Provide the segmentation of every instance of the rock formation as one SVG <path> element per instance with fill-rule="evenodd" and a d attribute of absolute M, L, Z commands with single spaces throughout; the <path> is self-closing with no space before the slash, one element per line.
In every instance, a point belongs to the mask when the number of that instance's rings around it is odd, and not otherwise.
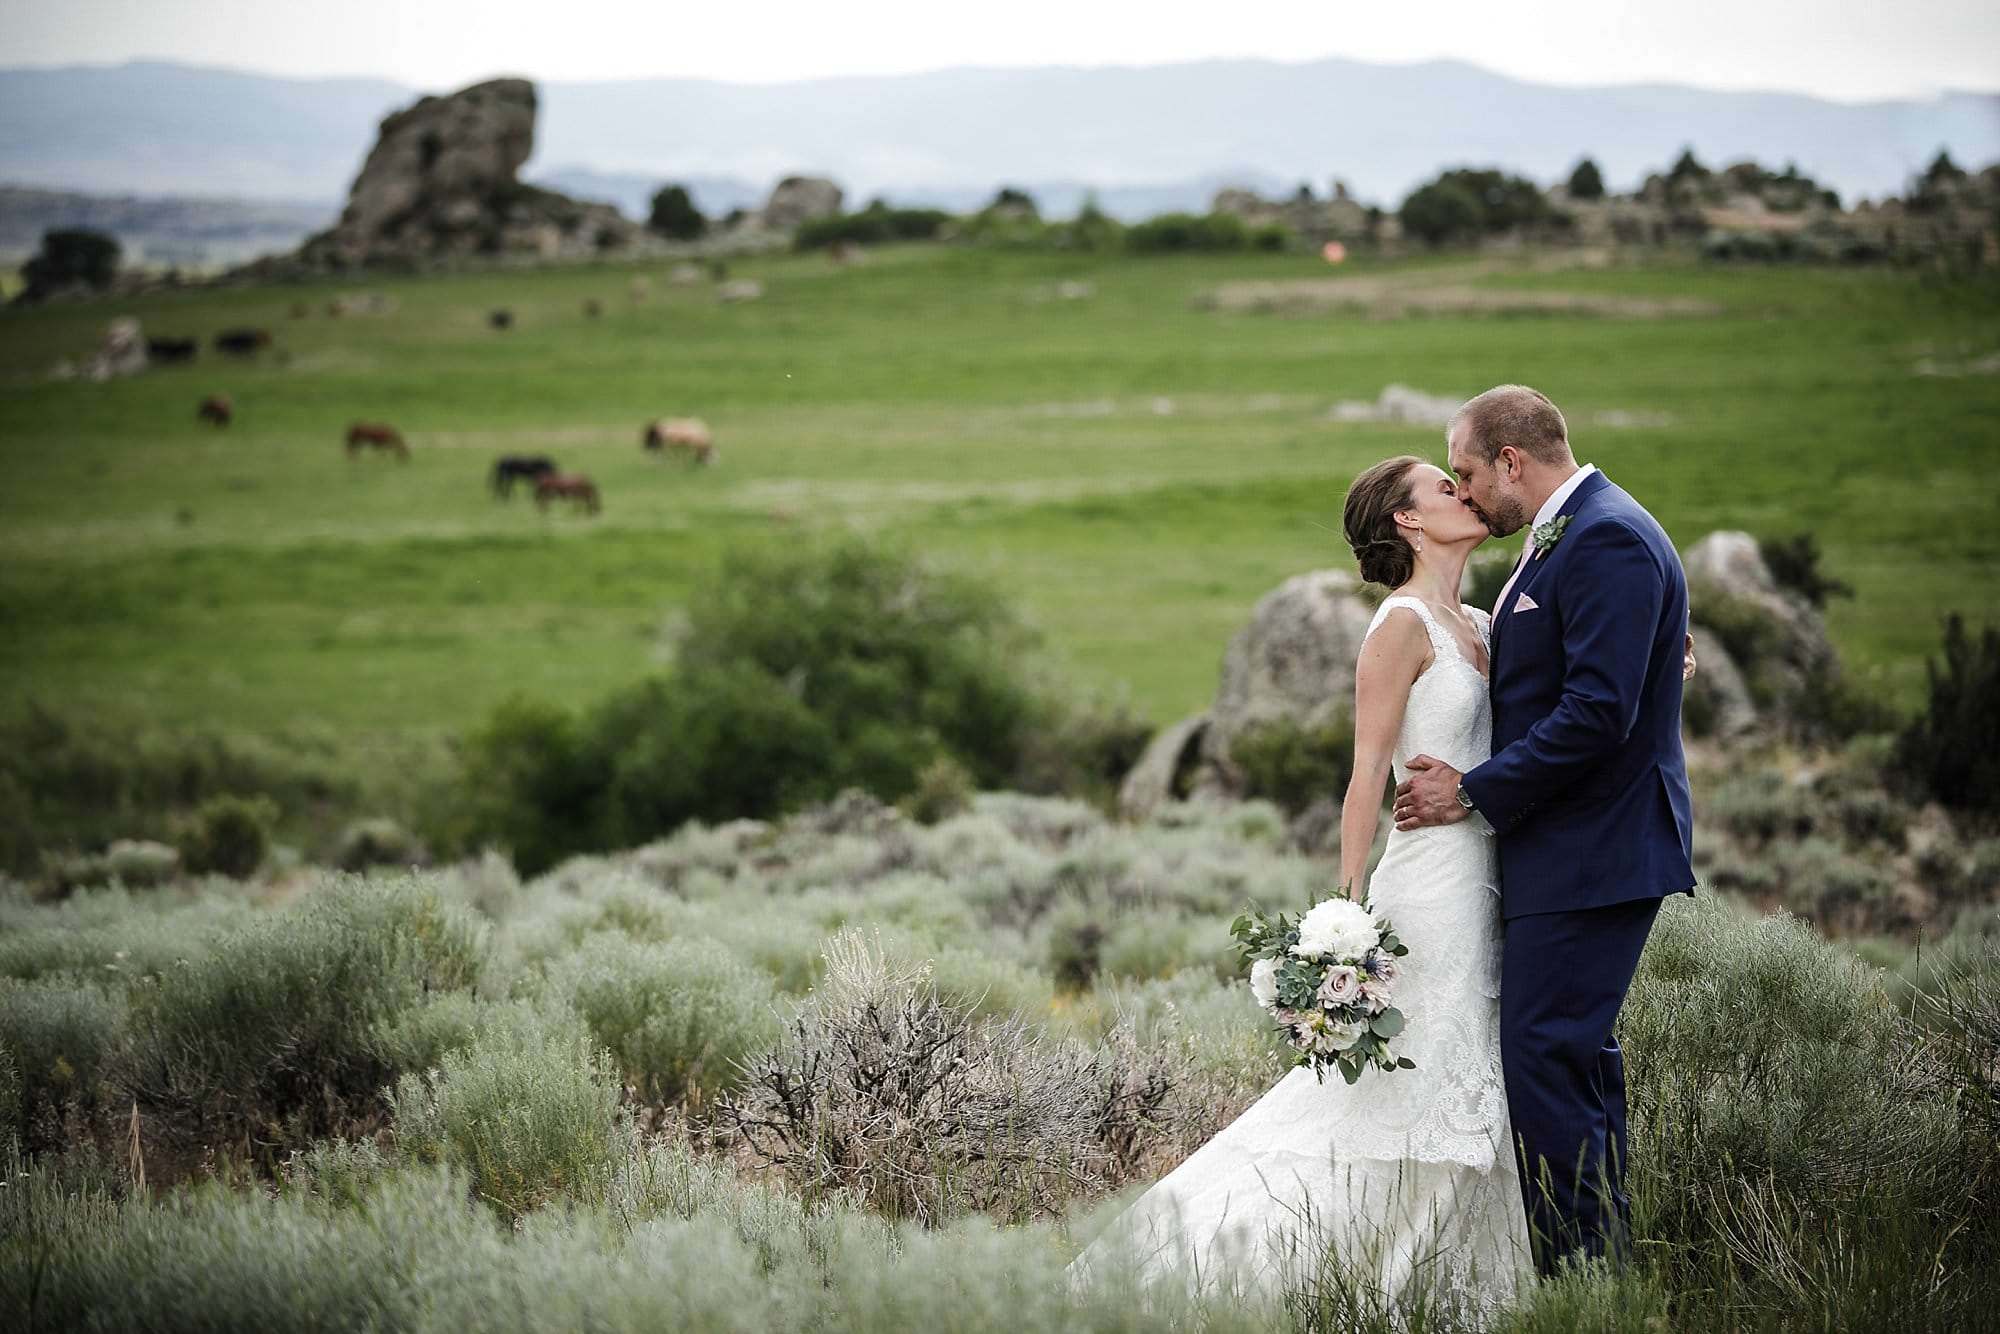
<path fill-rule="evenodd" d="M 1174 725 L 1156 737 L 1120 789 L 1123 808 L 1137 814 L 1173 797 L 1183 784 L 1192 791 L 1239 795 L 1244 779 L 1230 758 L 1230 746 L 1240 735 L 1262 724 L 1286 720 L 1308 729 L 1321 727 L 1352 708 L 1355 661 L 1374 610 L 1359 595 L 1357 578 L 1344 570 L 1319 570 L 1290 578 L 1258 602 L 1248 625 L 1233 638 L 1224 657 L 1216 698 L 1208 711 Z"/>
<path fill-rule="evenodd" d="M 1689 585 L 1691 619 L 1701 668 L 1693 688 L 1713 696 L 1715 730 L 1724 735 L 1748 729 L 1765 710 L 1782 720 L 1805 690 L 1824 689 L 1839 664 L 1820 612 L 1800 594 L 1779 586 L 1763 558 L 1756 538 L 1745 532 L 1721 531 L 1709 534 L 1690 548 L 1683 559 Z"/>
<path fill-rule="evenodd" d="M 320 271 L 379 264 L 408 265 L 475 256 L 581 257 L 642 243 L 645 231 L 609 205 L 583 202 L 521 183 L 515 174 L 532 153 L 537 102 L 534 86 L 524 78 L 487 81 L 446 96 L 427 96 L 382 121 L 377 139 L 354 182 L 340 220 L 332 229 L 310 238 L 292 258 L 253 265 L 252 270 Z"/>
<path fill-rule="evenodd" d="M 839 214 L 844 196 L 839 186 L 827 178 L 793 176 L 783 179 L 776 185 L 761 212 L 762 223 L 767 228 L 775 230 L 792 229 L 803 223 Z"/>

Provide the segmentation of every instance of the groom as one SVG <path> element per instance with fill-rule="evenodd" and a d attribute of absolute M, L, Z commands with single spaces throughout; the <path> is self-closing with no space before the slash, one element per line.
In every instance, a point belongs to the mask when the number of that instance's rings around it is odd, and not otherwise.
<path fill-rule="evenodd" d="M 1629 1201 L 1622 1186 L 1626 1133 L 1623 1061 L 1612 1030 L 1663 896 L 1692 890 L 1690 799 L 1680 735 L 1687 583 L 1674 546 L 1653 516 L 1594 467 L 1578 468 L 1557 406 L 1534 389 L 1505 384 L 1461 407 L 1448 429 L 1449 465 L 1460 481 L 1460 499 L 1499 537 L 1533 524 L 1522 558 L 1492 611 L 1493 757 L 1465 774 L 1428 756 L 1412 758 L 1394 801 L 1397 829 L 1449 824 L 1481 814 L 1498 834 L 1505 936 L 1501 1009 L 1503 1069 L 1539 1267 L 1550 1273 L 1566 1254 L 1620 1254 L 1629 1239 Z"/>

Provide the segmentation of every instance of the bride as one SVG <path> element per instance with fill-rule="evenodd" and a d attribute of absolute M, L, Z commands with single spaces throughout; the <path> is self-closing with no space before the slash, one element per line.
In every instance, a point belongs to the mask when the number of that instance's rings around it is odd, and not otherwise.
<path fill-rule="evenodd" d="M 1346 498 L 1343 528 L 1365 579 L 1392 589 L 1371 622 L 1356 664 L 1355 760 L 1342 814 L 1340 879 L 1391 921 L 1410 952 L 1403 960 L 1396 1002 L 1409 1021 L 1397 1049 L 1417 1062 L 1414 1070 L 1366 1072 L 1355 1086 L 1298 1067 L 1119 1216 L 1071 1265 L 1077 1282 L 1102 1269 L 1204 1289 L 1219 1281 L 1278 1289 L 1310 1285 L 1328 1262 L 1383 1304 L 1432 1296 L 1486 1310 L 1507 1300 L 1532 1264 L 1499 1060 L 1498 1004 L 1501 938 L 1496 857 L 1490 830 L 1482 819 L 1392 834 L 1371 880 L 1366 869 L 1387 782 L 1404 777 L 1401 761 L 1426 752 L 1465 772 L 1488 757 L 1491 733 L 1486 671 L 1491 620 L 1458 600 L 1464 566 L 1489 530 L 1460 500 L 1446 472 L 1407 455 L 1375 465 L 1356 479 Z"/>

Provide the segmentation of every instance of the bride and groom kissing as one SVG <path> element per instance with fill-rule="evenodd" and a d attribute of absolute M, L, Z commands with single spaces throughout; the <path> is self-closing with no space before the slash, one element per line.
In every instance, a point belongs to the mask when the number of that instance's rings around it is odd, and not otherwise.
<path fill-rule="evenodd" d="M 1396 994 L 1409 1023 L 1397 1046 L 1416 1066 L 1350 1084 L 1298 1067 L 1123 1212 L 1072 1265 L 1079 1279 L 1100 1267 L 1203 1285 L 1225 1274 L 1258 1286 L 1302 1283 L 1329 1257 L 1389 1301 L 1419 1286 L 1489 1308 L 1509 1299 L 1530 1272 L 1552 1273 L 1570 1257 L 1621 1256 L 1630 1241 L 1623 1058 L 1612 1029 L 1664 896 L 1693 890 L 1691 804 L 1679 729 L 1683 679 L 1693 671 L 1686 581 L 1674 545 L 1649 512 L 1596 468 L 1576 464 L 1561 411 L 1537 390 L 1503 384 L 1465 403 L 1447 429 L 1448 472 L 1412 455 L 1383 461 L 1357 476 L 1345 499 L 1344 530 L 1366 580 L 1388 588 L 1361 647 L 1356 672 L 1354 765 L 1341 819 L 1341 880 L 1409 946 Z M 1526 528 L 1530 536 L 1491 614 L 1460 604 L 1461 575 L 1481 542 Z M 1366 863 L 1392 776 L 1394 829 L 1371 876 Z"/>

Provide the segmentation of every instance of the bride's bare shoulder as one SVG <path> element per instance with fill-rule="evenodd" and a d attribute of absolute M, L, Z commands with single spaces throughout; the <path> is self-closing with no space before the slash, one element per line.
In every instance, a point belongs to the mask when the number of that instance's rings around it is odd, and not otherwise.
<path fill-rule="evenodd" d="M 1405 601 L 1398 600 L 1383 607 L 1361 645 L 1359 659 L 1363 668 L 1374 662 L 1385 665 L 1406 663 L 1413 667 L 1421 664 L 1430 654 L 1430 637 L 1420 612 Z"/>

